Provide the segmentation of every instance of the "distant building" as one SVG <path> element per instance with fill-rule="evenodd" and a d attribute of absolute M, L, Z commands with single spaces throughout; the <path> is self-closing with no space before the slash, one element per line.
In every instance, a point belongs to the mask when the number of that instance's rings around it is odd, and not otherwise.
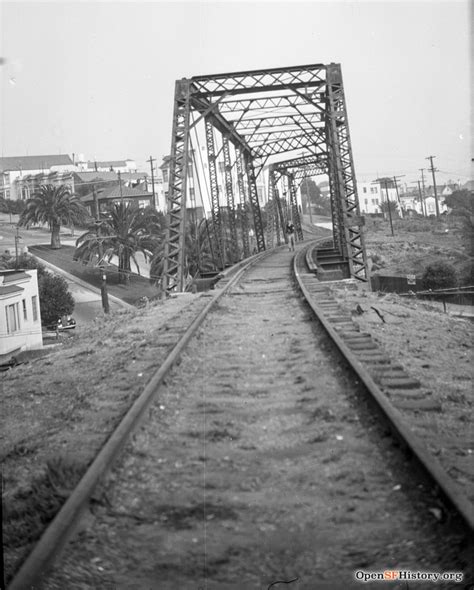
<path fill-rule="evenodd" d="M 47 183 L 56 184 L 67 184 L 70 180 L 70 173 L 76 169 L 72 159 L 68 155 L 60 154 L 58 155 L 20 156 L 0 158 L 0 196 L 6 199 L 17 200 L 25 200 L 31 197 L 37 186 Z"/>
<path fill-rule="evenodd" d="M 117 172 L 105 171 L 98 172 L 92 171 L 78 171 L 73 173 L 73 180 L 74 192 L 81 197 L 85 197 L 94 191 L 114 186 L 119 186 L 119 178 Z M 152 189 L 148 185 L 148 175 L 145 173 L 134 173 L 130 172 L 121 176 L 122 185 L 131 188 L 139 187 L 147 191 Z"/>
<path fill-rule="evenodd" d="M 411 214 L 415 213 L 420 215 L 424 215 L 424 208 L 419 195 L 418 189 L 413 189 L 408 192 L 400 194 L 400 200 L 402 209 L 404 213 Z"/>
<path fill-rule="evenodd" d="M 115 203 L 125 203 L 138 208 L 144 208 L 148 206 L 153 206 L 153 195 L 142 187 L 133 188 L 122 183 L 122 187 L 118 184 L 105 186 L 93 190 L 80 199 L 89 210 L 92 217 L 105 217 L 112 208 Z"/>
<path fill-rule="evenodd" d="M 201 209 L 209 213 L 212 207 L 211 202 L 210 186 L 206 147 L 202 145 L 201 150 L 203 152 L 200 156 L 195 154 L 198 163 L 195 167 L 190 159 L 188 166 L 187 191 L 186 201 L 188 209 Z M 167 212 L 167 200 L 169 185 L 170 164 L 171 156 L 164 156 L 162 163 L 158 168 L 158 175 L 155 181 L 155 188 L 158 204 L 157 208 L 163 212 Z M 225 178 L 225 168 L 223 160 L 217 160 L 216 165 L 218 198 L 220 207 L 227 208 L 227 198 Z M 257 178 L 256 185 L 258 199 L 261 206 L 265 205 L 268 200 L 268 166 L 265 166 Z M 237 178 L 234 172 L 232 187 L 235 209 L 241 201 Z M 248 191 L 247 180 L 244 181 L 248 200 Z M 198 174 L 195 173 L 198 168 Z"/>
<path fill-rule="evenodd" d="M 83 169 L 84 162 L 79 163 L 81 169 L 88 171 L 103 172 L 120 172 L 122 173 L 137 172 L 137 167 L 135 161 L 130 159 L 123 160 L 101 161 L 88 161 L 85 166 Z"/>
<path fill-rule="evenodd" d="M 385 187 L 385 183 L 375 181 L 371 182 L 357 182 L 357 188 L 359 204 L 361 214 L 382 214 L 382 203 L 386 202 L 387 198 L 398 205 L 397 191 L 393 183 L 387 183 L 387 187 Z"/>
<path fill-rule="evenodd" d="M 5 360 L 14 353 L 26 350 L 42 348 L 42 337 L 41 320 L 38 291 L 37 270 L 0 270 L 0 359 Z"/>

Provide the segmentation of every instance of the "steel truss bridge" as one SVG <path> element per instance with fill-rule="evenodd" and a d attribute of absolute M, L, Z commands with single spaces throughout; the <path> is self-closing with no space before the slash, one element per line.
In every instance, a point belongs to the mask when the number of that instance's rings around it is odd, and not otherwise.
<path fill-rule="evenodd" d="M 323 174 L 329 183 L 333 228 L 334 248 L 347 266 L 348 276 L 367 282 L 367 273 L 363 229 L 363 219 L 360 215 L 344 91 L 340 64 L 331 63 L 201 76 L 176 80 L 167 201 L 168 211 L 168 225 L 164 253 L 163 288 L 184 291 L 187 271 L 186 230 L 193 203 L 191 185 L 204 176 L 208 185 L 212 249 L 220 268 L 249 256 L 251 252 L 250 235 L 255 251 L 260 252 L 281 243 L 286 220 L 293 219 L 298 238 L 303 239 L 297 200 L 297 188 L 302 179 Z M 268 175 L 268 197 L 265 232 L 256 180 L 265 168 Z M 222 173 L 224 190 L 219 190 L 218 171 Z M 195 149 L 200 136 L 206 147 Z"/>

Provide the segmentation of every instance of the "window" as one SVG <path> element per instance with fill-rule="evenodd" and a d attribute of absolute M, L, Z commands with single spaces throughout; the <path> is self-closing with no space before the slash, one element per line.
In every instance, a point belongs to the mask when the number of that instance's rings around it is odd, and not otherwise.
<path fill-rule="evenodd" d="M 32 303 L 33 317 L 33 321 L 38 321 L 38 310 L 37 303 L 38 297 L 36 296 L 32 296 Z"/>
<path fill-rule="evenodd" d="M 371 187 L 370 191 L 372 194 L 376 194 L 378 191 L 377 192 L 377 187 Z"/>
<path fill-rule="evenodd" d="M 192 200 L 195 196 L 195 189 L 191 187 L 190 187 L 189 191 L 189 195 Z"/>
<path fill-rule="evenodd" d="M 169 178 L 168 170 L 163 170 L 162 173 L 163 178 L 163 182 L 168 182 Z"/>
<path fill-rule="evenodd" d="M 5 311 L 6 311 L 6 315 L 7 333 L 10 334 L 19 331 L 19 307 L 18 303 L 17 303 L 6 306 Z"/>
<path fill-rule="evenodd" d="M 368 200 L 366 197 L 364 200 L 365 206 L 369 205 L 368 204 Z"/>
<path fill-rule="evenodd" d="M 24 299 L 22 300 L 23 316 L 24 320 L 27 320 L 27 313 L 26 300 Z"/>
<path fill-rule="evenodd" d="M 363 193 L 367 193 L 367 187 L 363 187 Z"/>

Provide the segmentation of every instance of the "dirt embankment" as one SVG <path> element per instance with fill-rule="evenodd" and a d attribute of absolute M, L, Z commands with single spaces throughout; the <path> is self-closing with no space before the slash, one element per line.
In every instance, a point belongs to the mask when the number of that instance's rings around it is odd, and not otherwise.
<path fill-rule="evenodd" d="M 472 268 L 474 261 L 474 254 L 472 238 L 467 231 L 461 219 L 451 217 L 439 221 L 432 219 L 394 220 L 393 225 L 393 236 L 389 222 L 378 218 L 366 220 L 365 237 L 368 258 L 372 267 L 372 272 L 381 271 L 397 274 L 415 274 L 421 277 L 429 264 L 440 261 L 446 262 L 455 268 L 459 282 L 463 284 L 472 284 Z"/>

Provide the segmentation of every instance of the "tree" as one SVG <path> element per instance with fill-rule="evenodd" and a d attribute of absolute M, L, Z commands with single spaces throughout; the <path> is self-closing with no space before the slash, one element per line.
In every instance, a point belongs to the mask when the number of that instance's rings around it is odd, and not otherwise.
<path fill-rule="evenodd" d="M 432 290 L 454 287 L 457 283 L 456 269 L 450 264 L 443 261 L 439 261 L 431 264 L 426 267 L 422 277 L 422 284 L 425 289 L 434 289 Z"/>
<path fill-rule="evenodd" d="M 392 215 L 392 217 L 394 213 L 397 217 L 398 215 L 398 205 L 395 201 L 391 200 L 385 201 L 387 200 L 383 200 L 379 206 L 381 211 L 384 215 L 384 217 L 390 212 Z"/>
<path fill-rule="evenodd" d="M 452 211 L 452 215 L 455 215 L 462 220 L 462 225 L 463 237 L 468 246 L 471 255 L 474 255 L 474 242 L 473 238 L 474 232 L 474 197 L 472 192 L 464 189 L 455 191 L 450 195 L 445 197 L 445 203 Z"/>
<path fill-rule="evenodd" d="M 18 260 L 18 264 L 15 256 L 10 255 L 5 257 L 0 257 L 0 268 L 11 269 L 19 268 L 23 270 L 36 269 L 37 271 L 38 280 L 48 272 L 43 264 L 42 264 L 34 257 L 27 253 L 19 254 Z"/>
<path fill-rule="evenodd" d="M 66 280 L 61 277 L 53 275 L 46 271 L 39 279 L 38 284 L 40 306 L 42 323 L 46 325 L 51 324 L 58 320 L 61 316 L 71 314 L 74 308 L 74 299 L 69 291 Z"/>
<path fill-rule="evenodd" d="M 221 266 L 221 261 L 216 260 L 213 245 L 215 243 L 213 227 L 211 222 L 207 219 L 203 219 L 198 222 L 189 221 L 186 228 L 185 239 L 185 263 L 184 276 L 191 277 L 195 277 L 203 273 L 216 271 Z M 156 248 L 151 260 L 150 269 L 150 281 L 154 284 L 160 284 L 164 268 L 164 240 Z"/>
<path fill-rule="evenodd" d="M 301 182 L 301 191 L 303 210 L 307 210 L 309 206 L 312 206 L 316 214 L 331 216 L 331 206 L 329 197 L 323 197 L 321 190 L 312 179 L 306 178 Z"/>
<path fill-rule="evenodd" d="M 151 208 L 140 209 L 125 203 L 115 203 L 110 212 L 110 218 L 96 222 L 82 235 L 77 239 L 74 259 L 89 263 L 94 262 L 99 265 L 106 261 L 110 262 L 115 255 L 118 259 L 119 283 L 128 283 L 130 278 L 132 260 L 135 264 L 139 273 L 139 267 L 136 258 L 136 253 L 141 252 L 147 261 L 163 237 L 164 217 Z"/>
<path fill-rule="evenodd" d="M 464 216 L 466 215 L 470 216 L 474 216 L 474 198 L 473 193 L 465 189 L 457 190 L 452 193 L 452 194 L 445 197 L 445 202 L 448 207 L 452 209 L 453 213 Z"/>
<path fill-rule="evenodd" d="M 19 222 L 19 226 L 26 226 L 31 224 L 48 223 L 51 233 L 51 248 L 56 249 L 61 248 L 60 235 L 61 225 L 84 224 L 89 217 L 88 211 L 80 201 L 78 197 L 71 192 L 69 187 L 65 185 L 56 186 L 51 184 L 41 186 L 27 202 L 25 208 L 21 214 Z"/>

